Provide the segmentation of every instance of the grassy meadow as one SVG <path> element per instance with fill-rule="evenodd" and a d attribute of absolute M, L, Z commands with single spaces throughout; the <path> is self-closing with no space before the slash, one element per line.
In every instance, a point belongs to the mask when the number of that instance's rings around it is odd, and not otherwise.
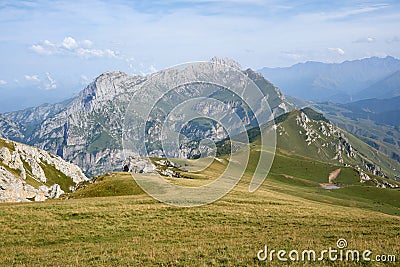
<path fill-rule="evenodd" d="M 88 183 L 64 199 L 36 203 L 0 204 L 0 224 L 1 228 L 0 265 L 7 266 L 274 266 L 376 266 L 396 266 L 395 263 L 380 264 L 376 262 L 364 263 L 334 261 L 281 263 L 276 258 L 271 262 L 262 262 L 257 259 L 257 252 L 268 245 L 269 249 L 299 250 L 312 249 L 317 252 L 330 247 L 336 248 L 336 240 L 344 237 L 348 243 L 348 249 L 371 250 L 373 255 L 382 254 L 400 255 L 400 217 L 399 190 L 376 188 L 367 184 L 360 184 L 354 170 L 346 167 L 336 182 L 343 188 L 334 190 L 324 190 L 318 183 L 326 183 L 329 172 L 339 166 L 278 152 L 270 173 L 263 185 L 254 193 L 247 192 L 251 174 L 251 165 L 243 178 L 232 192 L 214 203 L 200 207 L 186 208 L 173 207 L 160 203 L 143 193 L 128 173 L 112 173 L 98 177 L 95 183 Z M 193 179 L 173 179 L 178 184 L 197 185 L 212 177 L 225 166 L 219 161 Z"/>

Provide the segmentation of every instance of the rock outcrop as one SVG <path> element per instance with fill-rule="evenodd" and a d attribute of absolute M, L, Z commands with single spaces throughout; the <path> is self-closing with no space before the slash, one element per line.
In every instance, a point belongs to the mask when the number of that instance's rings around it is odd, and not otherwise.
<path fill-rule="evenodd" d="M 123 164 L 122 168 L 124 172 L 141 173 L 151 173 L 155 172 L 156 168 L 151 162 L 148 158 L 144 158 L 132 156 L 129 156 L 123 163 Z"/>
<path fill-rule="evenodd" d="M 139 173 L 158 173 L 164 176 L 175 178 L 183 178 L 181 172 L 186 172 L 186 170 L 181 169 L 180 165 L 171 161 L 167 159 L 162 159 L 154 161 L 154 165 L 148 158 L 136 156 L 129 156 L 123 163 L 122 169 L 124 172 Z M 178 172 L 174 170 L 180 170 Z"/>
<path fill-rule="evenodd" d="M 19 143 L 3 139 L 0 139 L 0 202 L 42 201 L 48 198 L 57 198 L 66 191 L 70 191 L 77 183 L 87 180 L 86 176 L 84 175 L 79 167 L 73 164 L 66 162 L 59 157 L 50 154 L 42 150 Z"/>

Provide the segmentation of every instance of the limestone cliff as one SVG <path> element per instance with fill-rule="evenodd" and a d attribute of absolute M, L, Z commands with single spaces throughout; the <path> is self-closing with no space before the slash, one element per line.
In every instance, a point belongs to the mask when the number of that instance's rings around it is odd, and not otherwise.
<path fill-rule="evenodd" d="M 40 149 L 5 139 L 0 139 L 0 202 L 42 201 L 48 198 L 57 198 L 65 192 L 72 191 L 77 183 L 88 180 L 79 167 L 47 152 Z"/>

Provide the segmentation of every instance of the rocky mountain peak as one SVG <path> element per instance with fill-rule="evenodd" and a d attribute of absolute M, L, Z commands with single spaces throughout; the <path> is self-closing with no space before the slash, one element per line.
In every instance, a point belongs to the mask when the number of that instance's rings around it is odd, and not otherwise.
<path fill-rule="evenodd" d="M 74 101 L 71 106 L 69 112 L 84 110 L 89 111 L 94 110 L 102 105 L 108 101 L 113 101 L 116 97 L 120 95 L 128 92 L 132 90 L 134 86 L 140 83 L 147 78 L 140 76 L 131 76 L 121 71 L 109 71 L 111 72 L 106 72 L 100 75 L 81 92 L 78 97 Z"/>
<path fill-rule="evenodd" d="M 103 101 L 110 100 L 123 91 L 120 85 L 122 81 L 127 79 L 130 77 L 126 73 L 122 72 L 106 72 L 97 77 L 96 79 L 83 90 L 79 96 L 81 103 L 86 109 L 91 107 L 92 101 L 96 100 L 97 101 Z"/>
<path fill-rule="evenodd" d="M 242 70 L 242 66 L 237 62 L 231 59 L 226 57 L 222 58 L 218 57 L 214 57 L 209 61 L 213 62 L 226 65 L 233 68 L 238 70 Z"/>
<path fill-rule="evenodd" d="M 94 83 L 103 83 L 108 80 L 108 81 L 112 81 L 117 79 L 121 77 L 128 77 L 129 75 L 122 71 L 106 71 L 95 78 Z"/>

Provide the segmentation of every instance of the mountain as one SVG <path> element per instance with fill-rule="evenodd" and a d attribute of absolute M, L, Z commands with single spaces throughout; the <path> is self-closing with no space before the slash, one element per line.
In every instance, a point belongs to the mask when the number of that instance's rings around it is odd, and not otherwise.
<path fill-rule="evenodd" d="M 321 103 L 312 105 L 312 107 L 322 112 L 334 123 L 340 127 L 350 132 L 371 146 L 385 154 L 396 161 L 400 162 L 400 111 L 399 107 L 400 101 L 400 97 L 385 99 L 374 99 L 362 100 L 346 104 Z"/>
<path fill-rule="evenodd" d="M 4 114 L 0 114 L 0 136 L 17 141 L 24 141 L 26 136 L 30 135 L 34 131 L 36 126 L 46 119 L 58 113 L 68 105 L 73 99 L 69 99 L 62 102 L 54 104 L 44 104 L 37 107 L 28 108 L 23 110 L 13 112 L 9 112 Z"/>
<path fill-rule="evenodd" d="M 87 180 L 80 168 L 73 164 L 67 162 L 60 158 L 42 150 L 16 142 L 0 138 L 0 202 L 41 201 L 50 198 L 57 198 L 65 192 L 73 191 L 75 186 L 79 183 Z"/>
<path fill-rule="evenodd" d="M 374 121 L 377 124 L 381 124 L 395 126 L 400 126 L 400 96 L 397 97 L 381 99 L 367 99 L 340 105 L 342 107 L 352 112 L 347 114 L 345 116 L 356 119 L 366 119 Z"/>
<path fill-rule="evenodd" d="M 277 86 L 284 89 L 284 93 L 290 95 L 303 99 L 317 102 L 328 101 L 339 103 L 350 102 L 353 96 L 357 96 L 358 100 L 377 96 L 366 95 L 366 97 L 358 93 L 392 74 L 400 70 L 400 60 L 389 56 L 384 58 L 371 57 L 359 60 L 347 61 L 340 63 L 332 63 L 310 62 L 296 64 L 290 67 L 278 68 L 263 68 L 260 71 L 265 77 Z"/>
<path fill-rule="evenodd" d="M 7 117 L 10 120 L 16 122 L 24 122 L 25 125 L 29 126 L 33 126 L 58 113 L 68 105 L 73 99 L 68 99 L 62 102 L 54 104 L 50 104 L 46 103 L 37 107 L 33 107 L 18 111 L 5 113 L 3 116 Z"/>
<path fill-rule="evenodd" d="M 11 139 L 16 141 L 20 141 L 24 140 L 25 135 L 24 135 L 26 128 L 22 125 L 17 122 L 11 120 L 6 116 L 2 114 L 0 114 L 0 137 Z"/>
<path fill-rule="evenodd" d="M 399 177 L 400 163 L 379 152 L 353 135 L 338 127 L 333 124 L 321 114 L 310 108 L 306 108 L 301 110 L 295 110 L 276 118 L 277 144 L 277 148 L 288 152 L 294 154 L 312 158 L 316 160 L 330 163 L 341 164 L 344 166 L 351 166 L 362 171 L 371 173 L 378 176 L 396 179 Z"/>
<path fill-rule="evenodd" d="M 389 98 L 393 97 L 400 96 L 400 70 L 399 70 L 372 85 L 356 94 L 355 93 L 354 99 L 379 98 Z"/>
<path fill-rule="evenodd" d="M 106 72 L 99 76 L 90 84 L 74 99 L 58 104 L 16 112 L 7 113 L 0 116 L 0 136 L 7 138 L 20 141 L 55 154 L 81 167 L 85 174 L 92 176 L 102 174 L 108 171 L 120 170 L 124 159 L 122 152 L 122 132 L 125 114 L 132 97 L 136 97 L 139 101 L 151 98 L 154 94 L 153 89 L 138 92 L 145 82 L 155 75 L 166 77 L 173 81 L 177 75 L 172 71 L 166 70 L 152 76 L 130 76 L 122 72 Z M 292 109 L 294 105 L 287 101 L 279 89 L 265 79 L 262 75 L 248 69 L 242 72 L 255 82 L 260 88 L 266 97 L 274 115 L 278 116 Z M 242 102 L 232 99 L 231 95 L 221 90 L 216 97 L 222 101 L 234 105 L 234 109 L 241 111 L 251 124 L 252 120 Z M 240 65 L 232 60 L 215 58 L 211 60 L 222 63 L 236 69 L 241 69 Z M 218 127 L 207 127 L 201 130 L 202 134 L 207 132 L 208 136 L 213 138 L 217 135 Z M 188 134 L 201 134 L 193 127 L 201 124 L 197 123 L 185 129 Z M 197 92 L 188 88 L 181 95 L 196 96 Z M 179 104 L 180 97 L 171 99 L 169 106 L 173 106 Z M 187 80 L 196 77 L 189 70 Z M 205 106 L 203 110 L 212 110 L 217 107 Z M 188 147 L 186 155 L 192 153 L 192 149 Z M 152 148 L 157 154 L 158 147 Z"/>

